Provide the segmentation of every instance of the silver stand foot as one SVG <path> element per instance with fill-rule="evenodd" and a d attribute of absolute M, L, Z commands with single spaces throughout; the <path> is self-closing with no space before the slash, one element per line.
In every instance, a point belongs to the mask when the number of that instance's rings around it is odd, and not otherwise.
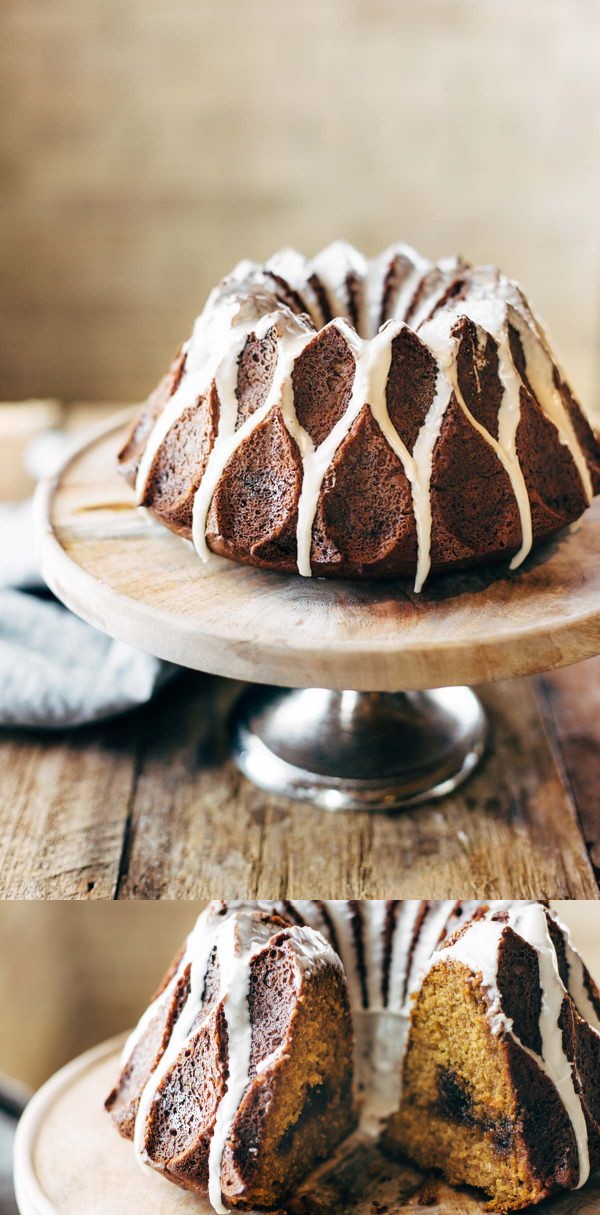
<path fill-rule="evenodd" d="M 394 810 L 446 795 L 462 783 L 478 764 L 485 748 L 486 720 L 480 701 L 469 687 L 453 687 L 424 692 L 391 693 L 339 692 L 318 689 L 292 690 L 258 686 L 247 690 L 236 705 L 232 721 L 234 757 L 239 768 L 253 783 L 273 793 L 309 801 L 327 810 Z"/>

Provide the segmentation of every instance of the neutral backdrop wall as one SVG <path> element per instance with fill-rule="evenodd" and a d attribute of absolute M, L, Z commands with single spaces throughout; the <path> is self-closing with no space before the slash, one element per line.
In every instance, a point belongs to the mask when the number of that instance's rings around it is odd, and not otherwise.
<path fill-rule="evenodd" d="M 130 399 L 146 393 L 189 328 L 210 286 L 242 256 L 262 257 L 287 242 L 311 253 L 340 234 L 373 252 L 400 237 L 432 256 L 460 250 L 469 258 L 496 262 L 522 281 L 548 324 L 574 384 L 590 407 L 599 397 L 597 338 L 600 323 L 599 156 L 600 72 L 600 6 L 593 0 L 304 0 L 301 4 L 254 0 L 5 0 L 0 7 L 0 164 L 3 182 L 0 198 L 0 396 L 56 395 L 62 398 Z"/>
<path fill-rule="evenodd" d="M 172 957 L 192 926 L 203 904 L 186 902 L 50 903 L 0 903 L 0 1070 L 36 1087 L 53 1071 L 81 1051 L 136 1023 Z M 594 976 L 600 984 L 600 903 L 575 902 L 556 904 Z"/>

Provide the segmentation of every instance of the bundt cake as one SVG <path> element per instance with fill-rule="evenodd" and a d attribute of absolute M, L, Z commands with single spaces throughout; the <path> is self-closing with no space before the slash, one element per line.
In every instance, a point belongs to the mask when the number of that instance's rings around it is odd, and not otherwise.
<path fill-rule="evenodd" d="M 319 1159 L 327 1158 L 360 1118 L 363 1128 L 382 1133 L 384 1150 L 402 1155 L 426 1169 L 439 1168 L 449 1181 L 482 1188 L 500 1212 L 520 1209 L 564 1188 L 580 1188 L 600 1162 L 600 994 L 555 913 L 541 903 L 297 901 L 280 903 L 211 903 L 201 916 L 186 945 L 124 1049 L 120 1079 L 106 1104 L 120 1132 L 134 1141 L 138 1157 L 184 1188 L 208 1194 L 214 1210 L 269 1208 L 278 1205 Z"/>
<path fill-rule="evenodd" d="M 272 1208 L 318 1159 L 325 1157 L 354 1126 L 352 1090 L 352 1025 L 347 990 L 341 962 L 330 945 L 312 929 L 294 925 L 250 905 L 214 903 L 203 913 L 157 996 L 125 1048 L 121 1080 L 106 1104 L 123 1135 L 133 1139 L 138 1156 L 185 1189 L 208 1194 L 215 1211 L 225 1211 L 230 1206 Z"/>
<path fill-rule="evenodd" d="M 142 505 L 167 526 L 192 541 L 202 562 L 212 553 L 257 566 L 305 575 L 370 577 L 410 575 L 420 591 L 428 574 L 506 558 L 515 569 L 536 544 L 578 518 L 600 488 L 600 446 L 558 367 L 545 333 L 518 286 L 490 266 L 472 268 L 456 257 L 432 263 L 401 244 L 370 261 L 344 242 L 337 242 L 310 261 L 287 248 L 262 265 L 242 261 L 211 294 L 188 341 L 134 423 L 120 456 L 121 467 Z"/>

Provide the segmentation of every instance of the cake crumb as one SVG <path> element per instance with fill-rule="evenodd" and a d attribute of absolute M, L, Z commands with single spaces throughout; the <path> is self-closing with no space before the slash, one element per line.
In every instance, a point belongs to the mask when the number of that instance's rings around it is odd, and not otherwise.
<path fill-rule="evenodd" d="M 426 1207 L 435 1205 L 438 1200 L 438 1188 L 434 1182 L 426 1182 L 415 1195 L 415 1200 L 418 1206 Z"/>

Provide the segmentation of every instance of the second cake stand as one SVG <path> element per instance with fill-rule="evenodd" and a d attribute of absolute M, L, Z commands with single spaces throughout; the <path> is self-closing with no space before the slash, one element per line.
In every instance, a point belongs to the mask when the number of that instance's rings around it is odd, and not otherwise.
<path fill-rule="evenodd" d="M 55 477 L 41 485 L 37 499 L 43 576 L 56 595 L 84 620 L 112 636 L 183 666 L 256 684 L 241 695 L 232 718 L 232 745 L 238 766 L 255 783 L 272 792 L 308 800 L 327 809 L 395 809 L 447 794 L 464 781 L 484 754 L 487 724 L 481 703 L 470 686 L 551 669 L 600 654 L 600 500 L 592 506 L 576 529 L 564 533 L 509 577 L 498 569 L 434 579 L 416 596 L 405 581 L 364 582 L 305 579 L 256 570 L 218 559 L 203 568 L 190 544 L 171 534 L 135 507 L 134 496 L 117 471 L 116 458 L 128 420 L 121 415 L 84 436 Z"/>

